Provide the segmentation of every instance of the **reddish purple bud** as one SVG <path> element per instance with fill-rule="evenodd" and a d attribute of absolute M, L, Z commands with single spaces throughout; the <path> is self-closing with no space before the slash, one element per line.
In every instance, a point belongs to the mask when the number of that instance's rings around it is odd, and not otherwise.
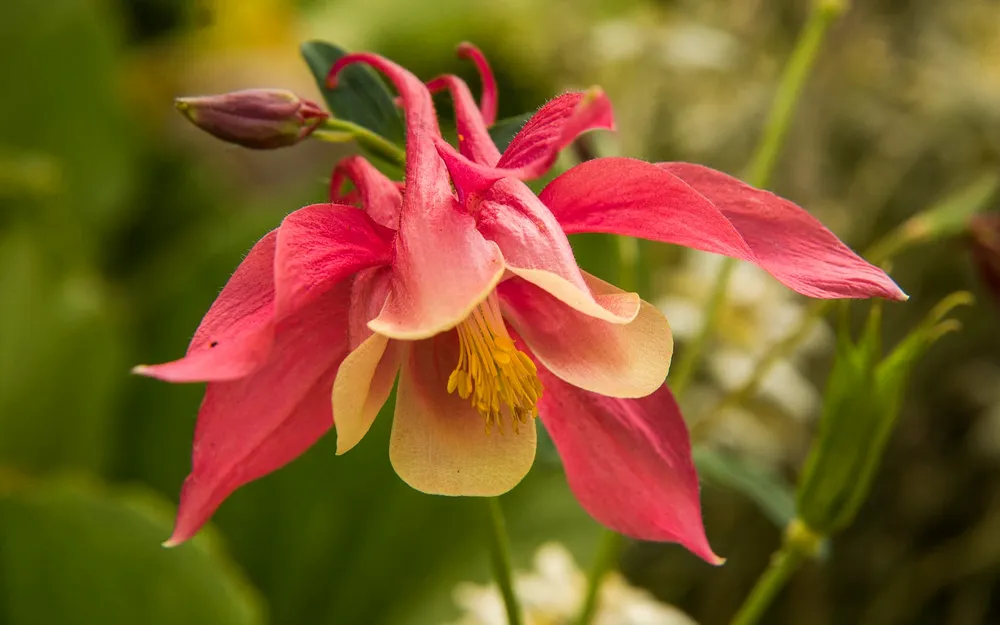
<path fill-rule="evenodd" d="M 973 259 L 978 268 L 979 274 L 984 284 L 994 297 L 1000 302 L 1000 213 L 991 213 L 974 217 L 969 224 L 970 245 Z"/>
<path fill-rule="evenodd" d="M 274 89 L 252 89 L 211 96 L 179 98 L 175 101 L 177 109 L 195 125 L 222 140 L 255 149 L 271 149 L 293 145 L 304 139 L 316 129 L 329 115 L 316 104 L 300 98 L 290 91 Z"/>

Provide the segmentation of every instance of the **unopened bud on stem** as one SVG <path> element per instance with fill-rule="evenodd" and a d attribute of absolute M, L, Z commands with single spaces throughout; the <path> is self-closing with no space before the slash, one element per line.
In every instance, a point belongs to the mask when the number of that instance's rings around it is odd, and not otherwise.
<path fill-rule="evenodd" d="M 219 139 L 253 149 L 271 149 L 293 145 L 304 139 L 316 129 L 329 115 L 316 104 L 300 98 L 290 91 L 274 89 L 252 89 L 211 96 L 179 98 L 175 101 L 177 109 L 194 124 Z"/>

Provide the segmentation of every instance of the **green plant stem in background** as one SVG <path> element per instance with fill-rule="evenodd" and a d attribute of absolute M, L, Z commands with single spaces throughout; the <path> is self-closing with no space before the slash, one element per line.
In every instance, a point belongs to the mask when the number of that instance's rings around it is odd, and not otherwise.
<path fill-rule="evenodd" d="M 700 361 L 701 356 L 715 332 L 722 311 L 724 306 L 730 280 L 737 263 L 736 259 L 725 258 L 714 280 L 712 291 L 705 309 L 702 326 L 692 342 L 687 346 L 671 369 L 670 376 L 670 386 L 675 396 L 680 397 L 686 390 Z"/>
<path fill-rule="evenodd" d="M 312 133 L 311 137 L 328 142 L 341 143 L 354 139 L 362 148 L 394 165 L 401 167 L 405 166 L 405 151 L 385 138 L 362 126 L 342 119 L 327 118 L 317 130 Z"/>
<path fill-rule="evenodd" d="M 866 255 L 872 263 L 879 264 L 907 248 L 920 243 L 958 235 L 965 232 L 971 219 L 986 208 L 1000 187 L 1000 173 L 990 170 L 981 174 L 969 184 L 950 194 L 927 209 L 913 216 L 873 246 Z"/>
<path fill-rule="evenodd" d="M 768 186 L 800 95 L 831 24 L 846 8 L 846 0 L 817 0 L 808 21 L 784 70 L 762 137 L 752 157 L 744 178 L 751 185 L 760 188 Z M 756 624 L 779 591 L 802 562 L 815 553 L 820 540 L 800 522 L 796 520 L 789 525 L 782 547 L 772 558 L 771 564 L 759 580 L 733 621 L 733 625 L 751 625 Z M 696 369 L 702 353 L 713 337 L 736 263 L 736 259 L 726 259 L 718 272 L 700 331 L 674 369 L 672 384 L 675 393 L 683 393 Z M 822 304 L 813 308 L 801 330 L 792 334 L 796 342 L 807 332 L 812 323 L 822 312 Z"/>
<path fill-rule="evenodd" d="M 490 544 L 491 562 L 494 576 L 501 593 L 507 614 L 509 625 L 521 625 L 521 610 L 514 589 L 510 550 L 503 513 L 498 498 L 488 497 L 490 522 Z"/>
<path fill-rule="evenodd" d="M 619 534 L 611 531 L 605 531 L 602 536 L 594 562 L 588 576 L 588 580 L 585 597 L 577 621 L 578 625 L 587 625 L 593 620 L 598 608 L 599 591 L 601 586 L 601 582 L 606 574 L 615 567 L 625 543 L 625 538 Z"/>
<path fill-rule="evenodd" d="M 782 75 L 763 133 L 744 176 L 748 183 L 757 187 L 764 187 L 768 185 L 802 90 L 810 74 L 830 26 L 847 8 L 847 0 L 816 0 L 807 23 L 801 33 Z"/>
<path fill-rule="evenodd" d="M 753 625 L 757 623 L 791 576 L 805 560 L 817 554 L 823 539 L 813 533 L 798 518 L 789 524 L 781 548 L 772 555 L 769 566 L 758 580 L 751 592 L 732 621 L 730 625 Z"/>
<path fill-rule="evenodd" d="M 800 95 L 817 57 L 830 25 L 847 7 L 847 0 L 816 0 L 811 15 L 800 36 L 783 73 L 761 138 L 743 177 L 752 186 L 763 188 L 768 186 Z M 737 261 L 727 257 L 717 273 L 700 332 L 679 357 L 672 370 L 671 387 L 675 394 L 682 394 L 696 370 L 702 354 L 714 335 L 721 311 L 724 306 L 730 280 Z"/>
<path fill-rule="evenodd" d="M 639 290 L 639 285 L 638 270 L 640 259 L 640 248 L 638 240 L 632 237 L 622 236 L 617 236 L 616 240 L 619 259 L 619 274 L 618 287 L 627 292 L 634 292 Z"/>
<path fill-rule="evenodd" d="M 789 549 L 787 545 L 783 545 L 778 551 L 772 554 L 769 566 L 758 580 L 748 597 L 732 621 L 730 625 L 752 625 L 758 622 L 772 602 L 775 597 L 806 557 L 800 551 Z"/>

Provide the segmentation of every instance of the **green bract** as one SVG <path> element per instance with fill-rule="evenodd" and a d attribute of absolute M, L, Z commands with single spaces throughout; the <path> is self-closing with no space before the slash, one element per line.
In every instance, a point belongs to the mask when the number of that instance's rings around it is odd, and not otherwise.
<path fill-rule="evenodd" d="M 957 292 L 941 301 L 918 327 L 912 332 L 887 356 L 882 359 L 880 302 L 873 304 L 865 329 L 859 341 L 854 343 L 843 323 L 839 336 L 836 361 L 827 386 L 819 435 L 809 455 L 800 482 L 797 505 L 799 517 L 814 531 L 826 535 L 842 530 L 850 524 L 868 493 L 884 449 L 901 408 L 908 375 L 917 361 L 937 338 L 958 327 L 958 322 L 945 317 L 957 306 L 971 303 L 971 296 L 965 292 Z"/>

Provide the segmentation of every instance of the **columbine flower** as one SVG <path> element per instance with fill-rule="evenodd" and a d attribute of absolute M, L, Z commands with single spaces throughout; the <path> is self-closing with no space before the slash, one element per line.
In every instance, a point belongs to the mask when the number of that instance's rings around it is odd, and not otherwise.
<path fill-rule="evenodd" d="M 450 75 L 439 80 L 454 94 L 461 154 L 442 141 L 429 90 L 404 68 L 371 53 L 340 58 L 331 71 L 331 83 L 346 65 L 365 62 L 385 74 L 400 93 L 408 131 L 404 190 L 357 157 L 341 164 L 335 179 L 351 178 L 364 211 L 342 203 L 313 205 L 294 212 L 252 249 L 203 320 L 184 359 L 138 371 L 169 381 L 209 381 L 195 434 L 192 471 L 184 486 L 172 544 L 189 538 L 234 489 L 291 461 L 335 424 L 338 453 L 345 453 L 365 435 L 400 372 L 389 457 L 399 477 L 420 491 L 449 495 L 497 496 L 514 487 L 529 470 L 535 455 L 535 415 L 541 415 L 561 455 L 570 485 L 585 508 L 603 524 L 635 538 L 679 542 L 710 562 L 720 562 L 705 537 L 688 436 L 675 401 L 663 383 L 673 349 L 669 326 L 657 309 L 578 269 L 565 233 L 591 231 L 630 234 L 731 255 L 759 264 L 797 291 L 819 297 L 905 297 L 885 273 L 861 260 L 800 207 L 697 164 L 653 164 L 627 159 L 599 159 L 568 170 L 536 197 L 519 179 L 544 172 L 561 148 L 583 130 L 612 127 L 611 105 L 600 90 L 562 95 L 541 108 L 500 156 L 488 137 L 484 120 L 465 84 Z"/>
<path fill-rule="evenodd" d="M 571 554 L 563 545 L 556 543 L 545 543 L 535 552 L 533 572 L 516 572 L 513 582 L 523 613 L 522 621 L 527 625 L 567 625 L 574 622 L 582 608 L 587 582 Z M 597 611 L 593 618 L 594 625 L 696 625 L 694 620 L 677 608 L 660 602 L 647 591 L 631 586 L 618 572 L 611 572 L 602 581 Z M 453 625 L 503 625 L 508 622 L 506 611 L 500 594 L 495 584 L 485 586 L 464 582 L 456 587 L 454 593 L 455 602 L 463 609 L 463 616 Z"/>
<path fill-rule="evenodd" d="M 329 115 L 313 102 L 300 98 L 290 91 L 275 89 L 252 89 L 217 95 L 176 99 L 176 106 L 181 113 L 197 126 L 222 140 L 255 149 L 271 149 L 293 145 L 309 136 Z"/>

